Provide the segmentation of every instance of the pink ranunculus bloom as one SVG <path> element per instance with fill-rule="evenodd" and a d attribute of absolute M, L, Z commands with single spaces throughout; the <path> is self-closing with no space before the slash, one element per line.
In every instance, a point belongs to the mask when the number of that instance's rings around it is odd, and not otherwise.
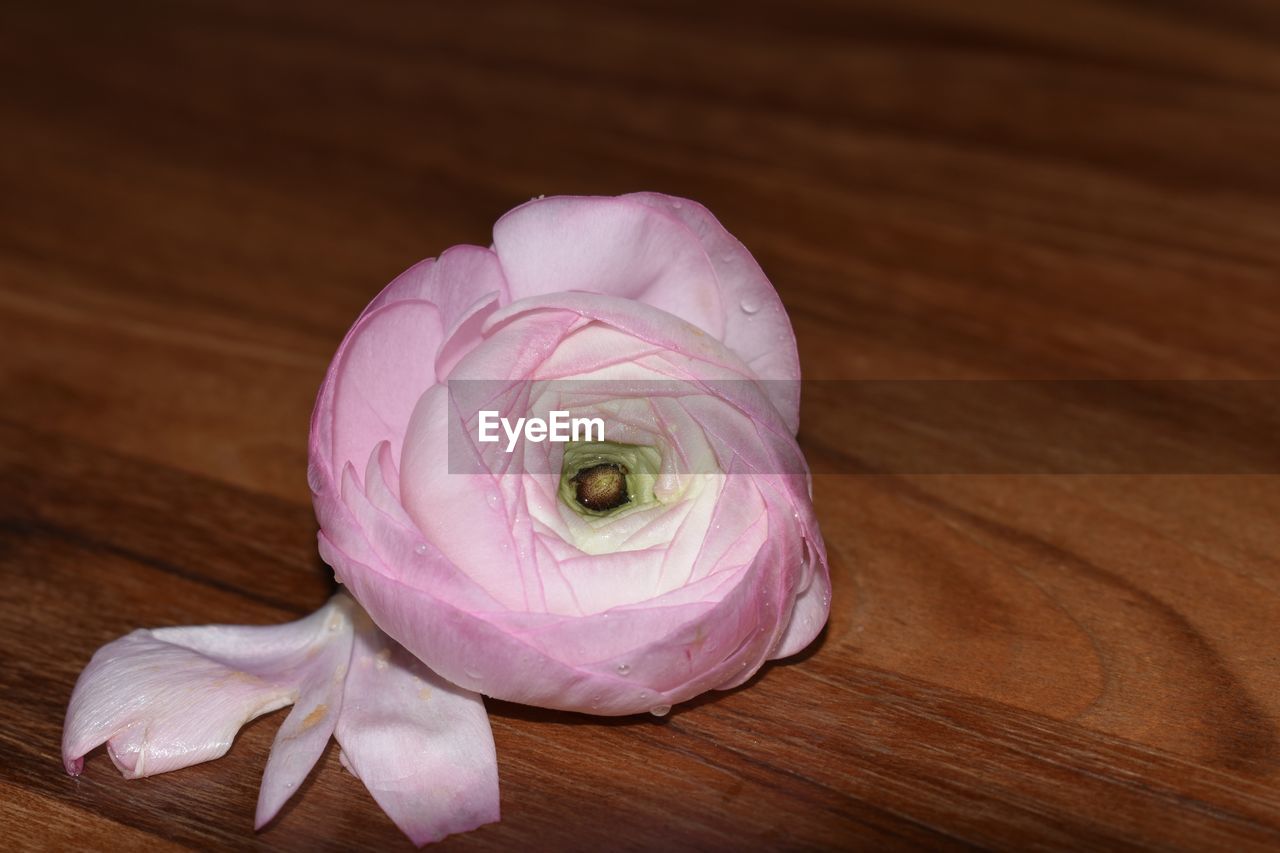
<path fill-rule="evenodd" d="M 339 739 L 345 763 L 417 844 L 498 819 L 498 788 L 493 744 L 479 694 L 543 707 L 608 715 L 666 710 L 707 691 L 742 685 L 768 660 L 797 653 L 812 641 L 827 619 L 830 591 L 824 548 L 813 513 L 807 471 L 798 447 L 799 368 L 793 333 L 780 301 L 751 255 L 701 205 L 657 193 L 611 198 L 548 198 L 531 201 L 498 220 L 492 247 L 459 246 L 411 268 L 382 291 L 358 318 L 333 359 L 313 412 L 308 476 L 320 525 L 319 550 L 347 590 L 310 618 L 286 626 L 175 628 L 136 632 L 99 650 L 75 687 L 64 733 L 64 761 L 74 775 L 88 750 L 103 742 L 126 777 L 150 775 L 219 756 L 248 718 L 293 703 L 269 760 L 260 795 L 258 825 L 270 819 L 307 774 L 331 733 Z M 510 420 L 566 412 L 606 424 L 604 441 L 484 441 L 480 427 L 485 410 Z"/>

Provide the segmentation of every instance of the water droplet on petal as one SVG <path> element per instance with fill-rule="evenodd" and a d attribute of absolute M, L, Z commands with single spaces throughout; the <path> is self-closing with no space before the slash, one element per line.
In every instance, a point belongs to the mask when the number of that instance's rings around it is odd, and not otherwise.
<path fill-rule="evenodd" d="M 650 709 L 651 714 L 657 717 L 662 717 L 667 715 L 671 709 L 671 705 L 657 705 Z"/>
<path fill-rule="evenodd" d="M 678 210 L 683 207 L 683 203 L 679 201 L 672 201 L 672 209 Z"/>
<path fill-rule="evenodd" d="M 496 509 L 499 505 L 499 495 L 495 492 L 491 492 L 486 497 L 486 502 L 491 509 Z"/>
<path fill-rule="evenodd" d="M 416 554 L 422 555 L 426 554 L 429 550 L 429 546 L 425 543 L 419 543 L 414 549 Z"/>
<path fill-rule="evenodd" d="M 625 663 L 617 664 L 616 670 L 620 676 L 627 676 L 631 670 L 631 666 Z"/>
<path fill-rule="evenodd" d="M 727 263 L 731 263 L 735 260 L 735 256 L 731 253 L 726 253 L 721 258 L 722 262 Z"/>
<path fill-rule="evenodd" d="M 742 299 L 740 303 L 740 307 L 743 312 L 748 315 L 752 315 L 756 313 L 760 310 L 760 303 L 752 298 L 748 297 Z"/>

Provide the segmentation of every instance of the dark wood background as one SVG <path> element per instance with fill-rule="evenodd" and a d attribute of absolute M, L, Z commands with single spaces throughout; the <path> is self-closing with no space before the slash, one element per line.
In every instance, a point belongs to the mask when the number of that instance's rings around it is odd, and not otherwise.
<path fill-rule="evenodd" d="M 126 783 L 99 751 L 76 781 L 58 763 L 61 718 L 76 675 L 96 647 L 137 626 L 287 620 L 317 607 L 328 594 L 304 475 L 307 417 L 327 360 L 356 312 L 399 270 L 456 242 L 486 243 L 495 217 L 533 195 L 662 190 L 703 200 L 758 256 L 790 310 L 810 378 L 1277 378 L 1280 369 L 1280 7 L 1268 0 L 1022 2 L 926 0 L 760 3 L 269 3 L 198 0 L 148 3 L 6 3 L 0 28 L 0 652 L 0 835 L 17 847 L 409 848 L 331 750 L 295 804 L 262 834 L 250 827 L 257 783 L 279 714 L 249 725 L 225 759 L 163 777 Z M 824 476 L 815 489 L 835 582 L 834 612 L 820 645 L 793 663 L 768 667 L 748 688 L 696 702 L 665 719 L 602 720 L 490 703 L 502 774 L 503 822 L 446 842 L 449 848 L 1149 847 L 1236 850 L 1280 845 L 1280 479 L 1272 476 Z M 842 444 L 842 424 L 807 400 L 801 441 L 814 459 Z"/>

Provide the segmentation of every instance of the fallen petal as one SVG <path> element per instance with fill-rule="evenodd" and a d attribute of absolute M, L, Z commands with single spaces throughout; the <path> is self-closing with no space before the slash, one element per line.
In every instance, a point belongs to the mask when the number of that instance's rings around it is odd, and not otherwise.
<path fill-rule="evenodd" d="M 328 630 L 336 615 L 345 625 L 347 656 L 350 650 L 349 597 L 337 596 L 321 610 L 301 620 L 278 626 L 234 626 L 220 625 L 138 630 L 99 649 L 76 683 L 64 723 L 63 760 L 68 773 L 79 775 L 85 754 L 105 742 L 112 760 L 126 778 L 139 778 L 189 766 L 224 755 L 242 724 L 295 701 L 312 670 L 307 661 L 337 639 L 340 646 L 343 633 Z"/>
<path fill-rule="evenodd" d="M 446 682 L 375 627 L 363 614 L 357 616 L 355 645 L 336 733 L 345 767 L 362 780 L 379 805 L 415 844 L 422 845 L 499 820 L 499 790 L 495 747 L 481 696 Z"/>
<path fill-rule="evenodd" d="M 304 659 L 295 670 L 298 686 L 294 707 L 277 732 L 261 783 L 255 818 L 255 828 L 260 828 L 270 821 L 298 789 L 318 760 L 333 733 L 341 711 L 345 681 L 353 646 L 352 612 L 358 608 L 346 595 L 333 598 L 330 604 L 314 615 L 326 615 L 318 626 L 317 640 L 309 646 Z"/>
<path fill-rule="evenodd" d="M 138 778 L 184 767 L 224 755 L 242 724 L 268 711 L 295 704 L 275 738 L 260 787 L 255 826 L 268 823 L 301 785 L 335 733 L 343 748 L 342 763 L 363 781 L 378 803 L 413 841 L 419 845 L 498 820 L 499 797 L 495 748 L 481 697 L 446 682 L 380 631 L 348 594 L 339 593 L 314 615 L 280 626 L 209 626 L 138 630 L 99 649 L 81 675 L 72 696 L 64 726 L 63 759 L 68 773 L 80 775 L 86 753 L 105 742 L 113 761 L 126 778 Z"/>

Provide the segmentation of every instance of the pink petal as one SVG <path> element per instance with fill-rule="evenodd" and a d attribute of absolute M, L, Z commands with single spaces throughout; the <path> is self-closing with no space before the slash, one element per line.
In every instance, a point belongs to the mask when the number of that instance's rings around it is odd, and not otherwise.
<path fill-rule="evenodd" d="M 831 586 L 827 571 L 813 571 L 809 585 L 797 597 L 785 630 L 778 645 L 770 655 L 771 659 L 781 659 L 798 653 L 807 647 L 821 631 L 827 620 L 831 596 Z"/>
<path fill-rule="evenodd" d="M 696 325 L 661 309 L 609 295 L 578 292 L 564 292 L 527 297 L 502 308 L 490 316 L 485 325 L 487 343 L 459 364 L 460 371 L 465 369 L 467 378 L 495 379 L 507 376 L 530 378 L 540 363 L 552 354 L 549 349 L 536 365 L 526 363 L 524 372 L 506 371 L 500 374 L 485 375 L 486 361 L 472 357 L 486 350 L 508 345 L 504 342 L 516 320 L 526 324 L 530 317 L 542 315 L 559 316 L 575 314 L 584 319 L 599 321 L 650 344 L 719 369 L 717 378 L 756 379 L 755 375 L 738 356 Z M 574 366 L 557 360 L 551 373 L 556 376 L 564 376 L 567 369 Z M 578 365 L 579 370 L 590 370 L 593 365 L 585 361 Z"/>
<path fill-rule="evenodd" d="M 343 759 L 402 830 L 418 845 L 498 820 L 498 778 L 494 743 L 481 697 L 445 682 L 385 636 L 349 596 L 341 594 L 306 619 L 280 626 L 206 626 L 137 631 L 99 649 L 75 686 L 64 729 L 63 757 L 68 773 L 79 775 L 86 753 L 106 741 L 113 760 L 127 779 L 151 775 L 219 757 L 226 752 L 239 728 L 250 719 L 293 702 L 295 706 L 277 734 L 262 782 L 255 825 L 267 824 L 305 779 L 334 733 L 344 749 Z"/>
<path fill-rule="evenodd" d="M 315 493 L 331 485 L 345 462 L 361 465 L 378 441 L 388 441 L 397 460 L 407 415 L 420 393 L 447 373 L 454 361 L 477 344 L 484 321 L 500 302 L 509 301 L 509 293 L 495 254 L 490 250 L 473 246 L 457 246 L 445 252 L 440 259 L 425 259 L 397 277 L 363 311 L 339 347 L 321 385 L 311 419 L 309 481 Z"/>
<path fill-rule="evenodd" d="M 510 302 L 508 286 L 497 256 L 492 250 L 476 246 L 461 245 L 450 248 L 441 255 L 433 270 L 432 289 L 426 298 L 438 307 L 441 313 L 446 339 L 452 337 L 478 307 L 495 301 L 501 303 Z"/>
<path fill-rule="evenodd" d="M 303 659 L 292 661 L 298 686 L 293 708 L 281 726 L 273 743 L 260 787 L 255 818 L 255 828 L 260 828 L 273 819 L 279 810 L 298 789 L 318 760 L 333 733 L 342 708 L 344 681 L 352 654 L 353 633 L 350 613 L 357 608 L 346 595 L 337 596 L 318 613 L 326 614 L 320 637 L 312 645 Z"/>
<path fill-rule="evenodd" d="M 434 267 L 437 262 L 435 258 L 427 258 L 415 264 L 393 279 L 366 307 L 361 313 L 356 322 L 378 309 L 396 302 L 411 300 L 418 301 L 432 301 L 432 294 L 434 287 Z"/>
<path fill-rule="evenodd" d="M 106 741 L 113 762 L 127 778 L 138 778 L 185 767 L 224 755 L 242 724 L 261 715 L 294 702 L 305 680 L 304 660 L 335 639 L 328 627 L 335 605 L 331 604 L 305 619 L 279 626 L 210 626 L 138 630 L 99 649 L 79 678 L 68 707 L 63 735 L 63 760 L 69 773 L 80 773 L 86 753 Z"/>
<path fill-rule="evenodd" d="M 443 338 L 439 310 L 432 304 L 420 301 L 393 302 L 367 314 L 349 334 L 332 370 L 332 397 L 327 406 L 332 438 L 331 470 L 339 472 L 348 461 L 363 468 L 373 448 L 383 441 L 389 441 L 394 458 L 403 442 L 405 427 L 421 392 L 435 383 L 434 361 Z M 316 409 L 319 417 L 325 401 L 327 386 Z"/>
<path fill-rule="evenodd" d="M 437 841 L 449 834 L 468 831 L 499 819 L 499 791 L 495 746 L 481 697 L 443 681 L 365 619 L 358 631 L 337 732 L 344 766 L 361 779 L 380 806 L 416 845 Z"/>
<path fill-rule="evenodd" d="M 781 300 L 750 252 L 702 204 L 658 193 L 634 193 L 621 198 L 638 201 L 677 218 L 697 236 L 713 266 L 721 286 L 721 298 L 727 313 L 722 341 L 743 359 L 756 375 L 768 381 L 767 390 L 794 433 L 798 426 L 800 389 L 800 367 L 794 332 Z"/>
<path fill-rule="evenodd" d="M 724 333 L 725 315 L 715 271 L 696 235 L 678 219 L 639 202 L 622 198 L 586 197 L 554 197 L 531 201 L 504 215 L 494 226 L 494 247 L 505 271 L 512 299 L 578 290 L 641 301 L 676 315 L 717 337 Z"/>
<path fill-rule="evenodd" d="M 436 305 L 440 311 L 447 338 L 464 320 L 475 304 L 494 300 L 501 302 L 510 301 L 510 296 L 495 255 L 490 249 L 469 245 L 459 245 L 446 250 L 439 259 L 429 258 L 419 262 L 399 275 L 378 294 L 362 312 L 359 320 L 381 307 L 404 301 L 426 301 Z"/>

